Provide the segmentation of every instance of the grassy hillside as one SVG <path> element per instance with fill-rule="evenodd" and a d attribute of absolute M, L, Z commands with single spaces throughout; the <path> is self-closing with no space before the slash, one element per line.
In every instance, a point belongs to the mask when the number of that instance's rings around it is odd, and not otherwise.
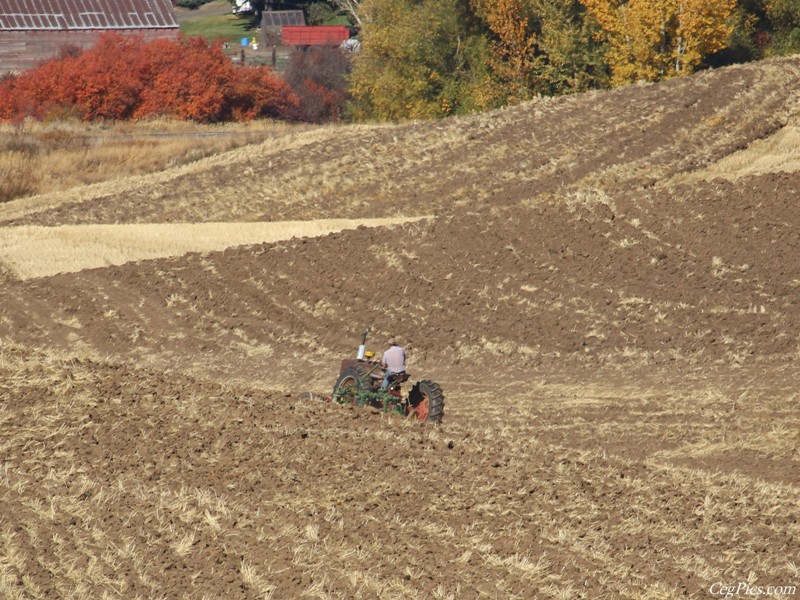
<path fill-rule="evenodd" d="M 238 43 L 242 37 L 252 37 L 254 33 L 252 25 L 252 18 L 243 18 L 232 13 L 230 3 L 225 0 L 218 0 L 204 4 L 197 9 L 176 8 L 176 13 L 180 26 L 181 33 L 189 37 L 202 37 L 208 40 L 219 40 Z"/>

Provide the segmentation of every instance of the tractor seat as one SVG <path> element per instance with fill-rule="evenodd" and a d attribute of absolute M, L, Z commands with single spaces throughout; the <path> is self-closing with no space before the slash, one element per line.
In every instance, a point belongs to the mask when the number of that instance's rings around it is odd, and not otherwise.
<path fill-rule="evenodd" d="M 398 373 L 391 376 L 390 380 L 393 382 L 398 382 L 402 383 L 407 381 L 410 377 L 410 376 L 407 372 L 403 371 L 403 372 Z"/>

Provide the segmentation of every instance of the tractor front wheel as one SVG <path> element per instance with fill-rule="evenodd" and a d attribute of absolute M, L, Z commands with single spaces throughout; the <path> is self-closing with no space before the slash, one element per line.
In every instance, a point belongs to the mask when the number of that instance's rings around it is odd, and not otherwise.
<path fill-rule="evenodd" d="M 444 394 L 441 388 L 437 383 L 427 380 L 423 380 L 416 383 L 411 390 L 409 394 L 409 416 L 424 422 L 441 423 L 444 415 L 444 407 L 445 401 Z"/>

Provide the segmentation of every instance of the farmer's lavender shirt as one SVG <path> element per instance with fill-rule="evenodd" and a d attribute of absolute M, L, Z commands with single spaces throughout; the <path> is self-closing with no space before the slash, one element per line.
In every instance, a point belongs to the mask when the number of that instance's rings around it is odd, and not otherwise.
<path fill-rule="evenodd" d="M 387 365 L 387 370 L 393 373 L 399 373 L 405 371 L 405 353 L 402 347 L 395 345 L 385 351 L 382 357 L 382 362 Z"/>

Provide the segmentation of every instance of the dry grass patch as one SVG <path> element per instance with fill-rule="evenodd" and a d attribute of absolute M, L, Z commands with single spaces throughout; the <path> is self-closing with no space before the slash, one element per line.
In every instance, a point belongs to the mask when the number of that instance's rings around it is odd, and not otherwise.
<path fill-rule="evenodd" d="M 163 119 L 149 121 L 106 124 L 87 124 L 75 122 L 61 122 L 46 124 L 32 122 L 21 125 L 0 125 L 0 181 L 10 183 L 0 186 L 0 202 L 29 195 L 42 194 L 78 186 L 154 172 L 192 162 L 201 158 L 265 140 L 292 130 L 290 125 L 266 122 L 203 125 Z"/>
<path fill-rule="evenodd" d="M 330 211 L 315 210 L 313 215 L 282 217 L 276 213 L 274 204 L 306 204 L 309 199 L 304 196 L 309 189 L 315 191 L 310 200 L 318 203 L 320 191 L 327 184 L 315 180 L 315 172 L 324 170 L 320 166 L 307 172 L 295 170 L 297 153 L 303 153 L 309 161 L 314 155 L 306 150 L 317 147 L 324 148 L 342 137 L 342 127 L 334 126 L 313 127 L 262 122 L 250 125 L 254 129 L 227 136 L 224 128 L 219 131 L 195 124 L 193 129 L 180 129 L 174 133 L 145 130 L 141 133 L 108 134 L 119 143 L 109 148 L 105 159 L 117 165 L 110 169 L 98 158 L 98 177 L 91 181 L 76 181 L 72 176 L 86 158 L 78 153 L 65 160 L 61 174 L 52 173 L 52 187 L 33 186 L 36 194 L 0 203 L 0 223 L 28 219 L 55 209 L 70 207 L 82 212 L 81 205 L 97 199 L 112 198 L 115 206 L 125 206 L 124 196 L 134 196 L 147 189 L 148 207 L 159 194 L 151 191 L 173 189 L 170 197 L 179 198 L 183 213 L 182 221 L 240 221 L 238 214 L 252 214 L 254 200 L 263 199 L 266 190 L 275 190 L 267 193 L 274 220 L 325 218 Z M 136 147 L 142 136 L 154 143 L 164 144 L 181 142 L 187 152 L 193 152 L 192 159 L 180 160 L 175 158 L 176 149 L 142 154 Z M 148 169 L 136 169 L 136 160 L 119 158 L 126 153 L 163 159 L 161 165 Z M 346 127 L 350 135 L 383 128 L 378 126 L 352 126 Z M 140 216 L 136 221 L 155 220 L 141 218 L 142 205 L 137 199 L 135 213 Z M 203 205 L 194 214 L 188 205 L 198 202 Z M 11 135 L 12 130 L 0 130 L 0 137 Z M 0 143 L 0 158 L 8 153 Z M 300 194 L 295 190 L 299 186 L 305 191 Z M 232 146 L 231 138 L 240 142 Z M 121 219 L 126 223 L 135 219 Z"/>
<path fill-rule="evenodd" d="M 735 181 L 744 177 L 783 172 L 791 173 L 800 170 L 800 100 L 788 103 L 785 116 L 781 120 L 782 127 L 770 135 L 752 141 L 743 149 L 728 155 L 700 170 L 679 175 L 673 179 L 677 183 L 693 183 L 699 181 L 709 181 L 719 178 Z M 721 123 L 731 123 L 753 114 L 754 109 L 752 103 L 743 105 L 742 100 L 748 96 L 743 94 L 741 99 L 736 99 L 727 110 L 717 116 L 717 120 L 707 124 L 718 128 Z M 776 89 L 779 84 L 775 81 Z"/>
<path fill-rule="evenodd" d="M 0 203 L 33 193 L 39 188 L 40 178 L 40 165 L 25 153 L 17 150 L 3 151 L 0 157 Z"/>
<path fill-rule="evenodd" d="M 687 183 L 703 180 L 709 181 L 718 178 L 734 181 L 745 177 L 762 175 L 770 173 L 783 172 L 791 173 L 800 170 L 800 126 L 796 123 L 781 129 L 773 135 L 767 138 L 753 142 L 750 146 L 725 158 L 703 170 L 689 175 L 684 178 Z"/>
<path fill-rule="evenodd" d="M 421 220 L 401 217 L 377 219 L 334 219 L 311 221 L 289 221 L 274 223 L 200 223 L 166 224 L 88 225 L 79 225 L 52 227 L 26 226 L 0 228 L 0 273 L 4 268 L 20 279 L 49 276 L 64 272 L 76 272 L 84 269 L 117 265 L 139 260 L 178 256 L 191 252 L 209 252 L 242 245 L 276 242 L 297 237 L 315 237 L 361 226 L 380 227 Z"/>

